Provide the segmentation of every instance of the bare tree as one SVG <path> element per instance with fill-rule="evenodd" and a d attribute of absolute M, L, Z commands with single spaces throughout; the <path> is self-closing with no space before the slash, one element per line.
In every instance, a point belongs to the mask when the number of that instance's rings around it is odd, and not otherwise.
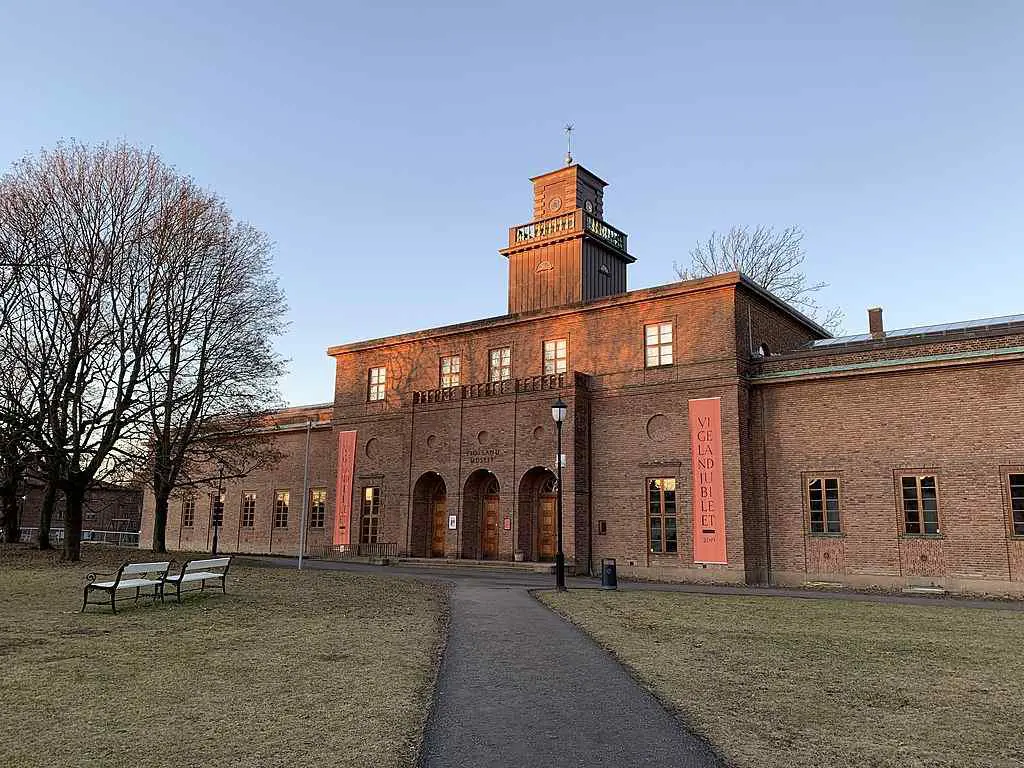
<path fill-rule="evenodd" d="M 835 332 L 842 325 L 843 315 L 838 308 L 823 309 L 818 303 L 815 294 L 828 285 L 822 282 L 811 283 L 802 270 L 806 255 L 803 246 L 803 231 L 794 226 L 778 231 L 771 227 L 759 226 L 752 230 L 746 227 L 734 227 L 726 234 L 714 232 L 706 241 L 698 243 L 690 253 L 690 264 L 684 267 L 673 265 L 680 280 L 704 277 L 738 270 L 767 290 L 818 322 L 828 330 Z"/>
<path fill-rule="evenodd" d="M 222 467 L 227 477 L 243 475 L 278 458 L 262 428 L 266 409 L 279 403 L 276 385 L 284 366 L 271 344 L 273 336 L 282 330 L 286 303 L 269 269 L 270 246 L 265 236 L 246 224 L 235 223 L 221 200 L 184 181 L 171 205 L 167 206 L 154 233 L 154 249 L 164 271 L 159 311 L 161 339 L 149 352 L 148 399 L 151 447 L 151 479 L 155 500 L 153 550 L 166 551 L 165 535 L 170 496 L 177 487 L 208 484 Z"/>
<path fill-rule="evenodd" d="M 116 471 L 119 458 L 135 440 L 146 410 L 143 397 L 145 354 L 152 342 L 160 270 L 150 257 L 149 232 L 174 177 L 153 152 L 120 145 L 91 148 L 70 142 L 21 161 L 0 182 L 0 238 L 8 248 L 21 248 L 26 254 L 17 319 L 0 332 L 14 377 L 23 377 L 27 392 L 24 404 L 40 421 L 33 437 L 35 461 L 47 484 L 40 525 L 39 546 L 49 547 L 49 528 L 56 491 L 63 491 L 66 501 L 64 558 L 78 561 L 84 496 L 90 484 Z"/>
<path fill-rule="evenodd" d="M 252 227 L 234 221 L 223 202 L 163 164 L 156 154 L 122 144 L 94 147 L 68 142 L 17 163 L 0 181 L 0 349 L 5 363 L 0 375 L 0 497 L 7 499 L 28 462 L 46 484 L 38 543 L 46 549 L 56 494 L 63 491 L 66 501 L 64 558 L 78 560 L 84 496 L 96 480 L 121 480 L 148 471 L 158 500 L 156 547 L 162 550 L 168 497 L 175 487 L 209 480 L 202 470 L 215 461 L 237 475 L 274 458 L 262 429 L 264 409 L 277 403 L 276 382 L 284 365 L 271 346 L 287 307 L 270 270 L 268 239 Z"/>

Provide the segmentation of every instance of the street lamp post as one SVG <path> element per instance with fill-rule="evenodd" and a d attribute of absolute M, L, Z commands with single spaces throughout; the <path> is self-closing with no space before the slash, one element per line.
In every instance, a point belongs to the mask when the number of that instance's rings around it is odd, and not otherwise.
<path fill-rule="evenodd" d="M 212 556 L 216 556 L 218 552 L 218 533 L 223 513 L 223 492 L 222 488 L 223 480 L 223 465 L 219 465 L 218 489 L 217 496 L 212 506 L 211 521 L 213 528 L 212 551 Z"/>
<path fill-rule="evenodd" d="M 556 455 L 557 473 L 557 491 L 556 514 L 557 538 L 556 569 L 556 590 L 561 591 L 566 591 L 565 580 L 565 559 L 563 549 L 563 536 L 562 532 L 563 508 L 562 475 L 562 427 L 567 411 L 567 407 L 560 397 L 552 406 L 552 417 L 556 424 L 557 430 L 557 451 Z"/>

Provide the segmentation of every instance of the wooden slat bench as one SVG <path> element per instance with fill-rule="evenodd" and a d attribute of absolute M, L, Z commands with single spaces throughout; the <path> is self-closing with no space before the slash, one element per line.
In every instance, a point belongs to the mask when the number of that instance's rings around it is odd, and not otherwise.
<path fill-rule="evenodd" d="M 109 603 L 112 610 L 116 615 L 115 597 L 118 590 L 127 589 L 135 589 L 135 602 L 137 602 L 142 589 L 153 588 L 152 596 L 155 603 L 158 596 L 162 602 L 164 581 L 171 563 L 170 562 L 125 563 L 114 574 L 102 574 L 90 573 L 87 577 L 87 583 L 84 590 L 82 613 L 90 602 L 89 597 L 91 592 L 98 591 L 109 593 Z M 108 581 L 96 581 L 101 576 L 109 577 Z M 92 600 L 92 604 L 106 604 L 107 600 L 100 603 Z"/>
<path fill-rule="evenodd" d="M 178 603 L 181 598 L 181 588 L 183 584 L 200 582 L 200 591 L 205 590 L 206 581 L 220 581 L 222 592 L 226 593 L 226 577 L 230 566 L 231 556 L 222 558 L 200 559 L 187 560 L 182 566 L 180 572 L 164 576 L 164 583 L 175 587 Z"/>

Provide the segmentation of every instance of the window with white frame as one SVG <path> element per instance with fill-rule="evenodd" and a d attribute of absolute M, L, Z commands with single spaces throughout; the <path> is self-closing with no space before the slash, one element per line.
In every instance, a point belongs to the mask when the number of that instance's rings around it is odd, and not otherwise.
<path fill-rule="evenodd" d="M 663 322 L 645 326 L 645 366 L 649 368 L 673 364 L 673 326 L 671 322 Z"/>
<path fill-rule="evenodd" d="M 381 401 L 385 399 L 386 385 L 386 367 L 375 367 L 368 370 L 368 394 L 367 399 L 371 402 Z"/>
<path fill-rule="evenodd" d="M 545 375 L 549 375 L 567 372 L 567 339 L 544 340 L 543 347 L 543 371 Z"/>
<path fill-rule="evenodd" d="M 511 361 L 511 347 L 504 347 L 490 350 L 489 357 L 489 382 L 497 382 L 509 380 L 512 376 Z"/>

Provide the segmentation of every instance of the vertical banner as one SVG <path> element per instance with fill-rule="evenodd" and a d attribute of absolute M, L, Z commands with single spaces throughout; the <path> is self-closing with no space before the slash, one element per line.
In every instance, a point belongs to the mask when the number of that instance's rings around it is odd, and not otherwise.
<path fill-rule="evenodd" d="M 350 545 L 350 536 L 352 497 L 356 443 L 357 431 L 344 431 L 339 433 L 336 499 L 336 521 L 333 541 L 333 545 Z"/>
<path fill-rule="evenodd" d="M 721 430 L 721 398 L 694 399 L 688 402 L 693 482 L 693 558 L 695 563 L 727 564 L 726 544 L 724 490 Z"/>

